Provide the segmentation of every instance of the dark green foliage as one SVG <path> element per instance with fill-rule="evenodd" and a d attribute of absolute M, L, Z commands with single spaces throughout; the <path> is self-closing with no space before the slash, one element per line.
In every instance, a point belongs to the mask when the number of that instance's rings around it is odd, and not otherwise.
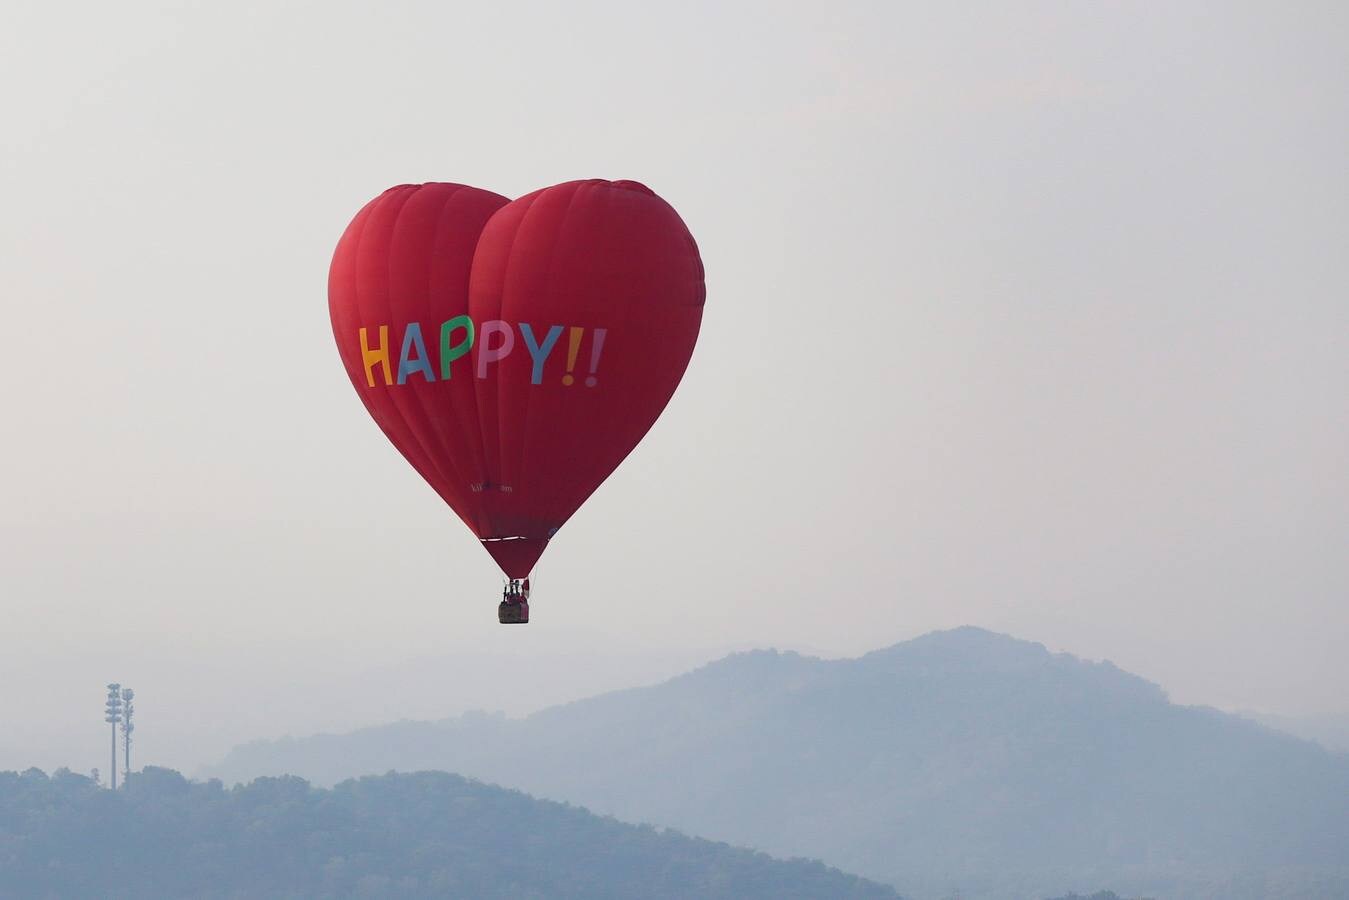
<path fill-rule="evenodd" d="M 360 778 L 324 791 L 294 777 L 264 778 L 227 790 L 217 781 L 193 784 L 172 770 L 148 768 L 117 793 L 99 789 L 89 779 L 61 770 L 50 778 L 38 770 L 0 773 L 0 898 L 173 897 L 214 898 L 316 897 L 615 898 L 897 898 L 892 890 L 805 860 L 779 861 L 759 853 L 592 815 L 581 808 L 543 801 L 448 774 L 428 772 Z"/>

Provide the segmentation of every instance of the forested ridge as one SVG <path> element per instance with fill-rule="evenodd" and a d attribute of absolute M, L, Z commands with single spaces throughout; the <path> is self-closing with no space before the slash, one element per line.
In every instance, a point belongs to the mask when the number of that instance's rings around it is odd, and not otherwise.
<path fill-rule="evenodd" d="M 227 789 L 219 781 L 191 782 L 173 770 L 148 768 L 116 792 L 102 789 L 89 778 L 62 770 L 49 777 L 39 770 L 0 773 L 0 898 L 174 897 L 215 898 L 327 897 L 620 898 L 898 898 L 894 890 L 807 860 L 777 860 L 766 855 L 647 826 L 630 825 L 571 806 L 437 772 L 362 777 L 323 790 L 297 777 L 263 778 Z"/>

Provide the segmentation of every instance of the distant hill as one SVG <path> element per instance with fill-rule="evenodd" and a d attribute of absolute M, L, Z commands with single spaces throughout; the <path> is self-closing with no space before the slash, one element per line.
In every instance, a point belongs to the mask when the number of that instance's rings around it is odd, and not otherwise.
<path fill-rule="evenodd" d="M 479 713 L 436 723 L 404 722 L 347 734 L 248 745 L 234 750 L 211 774 L 230 780 L 288 771 L 326 782 L 365 772 L 439 768 L 577 803 L 632 821 L 646 821 L 783 855 L 805 855 L 890 883 L 914 897 L 1035 898 L 1110 887 L 1124 894 L 1174 898 L 1349 897 L 1349 759 L 1234 716 L 1170 703 L 1161 689 L 1108 663 L 1092 663 L 977 628 L 935 633 L 852 660 L 828 661 L 769 651 L 735 655 L 659 685 L 607 694 L 514 720 Z"/>
<path fill-rule="evenodd" d="M 1240 711 L 1239 715 L 1280 731 L 1318 743 L 1332 752 L 1349 753 L 1349 713 L 1299 716 L 1290 716 L 1248 711 Z"/>
<path fill-rule="evenodd" d="M 126 790 L 111 793 L 79 775 L 0 772 L 0 896 L 7 898 L 336 898 L 727 898 L 898 898 L 891 889 L 804 860 L 780 861 L 746 850 L 595 816 L 585 811 L 439 772 L 368 777 L 323 791 L 297 778 L 264 779 L 228 791 L 216 783 L 189 783 L 174 771 L 150 769 L 131 778 Z"/>

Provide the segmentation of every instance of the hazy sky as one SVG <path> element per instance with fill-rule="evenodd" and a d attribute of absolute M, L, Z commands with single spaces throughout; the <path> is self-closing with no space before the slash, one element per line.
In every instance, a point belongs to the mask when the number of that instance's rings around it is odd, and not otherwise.
<path fill-rule="evenodd" d="M 943 627 L 973 623 L 1116 664 L 1163 684 L 1178 701 L 1303 714 L 1349 709 L 1349 14 L 1343 4 L 937 4 L 175 3 L 6 3 L 0 17 L 0 301 L 7 380 L 0 490 L 0 675 L 8 684 L 0 767 L 103 765 L 102 682 L 118 678 L 141 694 L 137 761 L 191 768 L 245 739 L 492 707 L 515 711 L 668 674 L 736 647 L 773 646 L 847 656 Z M 499 576 L 490 558 L 370 422 L 341 368 L 327 319 L 325 274 L 335 241 L 361 204 L 396 182 L 461 181 L 512 196 L 584 176 L 641 179 L 678 208 L 701 245 L 709 289 L 701 339 L 684 383 L 650 436 L 558 536 L 541 563 L 531 626 L 505 630 L 494 622 Z"/>

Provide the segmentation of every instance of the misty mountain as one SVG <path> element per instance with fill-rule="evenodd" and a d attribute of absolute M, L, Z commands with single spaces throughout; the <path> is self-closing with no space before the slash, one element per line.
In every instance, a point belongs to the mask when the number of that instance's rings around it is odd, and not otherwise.
<path fill-rule="evenodd" d="M 169 769 L 150 769 L 132 777 L 125 791 L 101 790 L 89 779 L 62 770 L 51 778 L 33 768 L 24 773 L 0 772 L 0 896 L 7 898 L 131 898 L 154 897 L 235 898 L 367 897 L 578 898 L 898 898 L 891 889 L 805 860 L 781 861 L 756 853 L 645 826 L 635 826 L 439 772 L 367 777 L 323 791 L 297 778 L 263 779 L 226 791 L 219 782 L 191 783 Z"/>
<path fill-rule="evenodd" d="M 1036 897 L 1109 887 L 1124 893 L 1170 897 L 1349 897 L 1349 758 L 1212 709 L 1174 706 L 1159 687 L 1106 663 L 1092 663 L 977 628 L 935 633 L 854 659 L 827 661 L 769 650 L 734 655 L 659 685 L 607 694 L 514 719 L 478 713 L 435 723 L 404 722 L 345 734 L 257 743 L 238 748 L 210 773 L 229 781 L 289 772 L 327 783 L 361 773 L 435 768 L 458 772 L 635 821 L 650 822 L 783 855 L 804 855 L 884 881 L 915 897 Z"/>
<path fill-rule="evenodd" d="M 1318 743 L 1332 752 L 1349 753 L 1349 714 L 1332 714 L 1292 716 L 1242 710 L 1239 715 L 1280 731 Z"/>

